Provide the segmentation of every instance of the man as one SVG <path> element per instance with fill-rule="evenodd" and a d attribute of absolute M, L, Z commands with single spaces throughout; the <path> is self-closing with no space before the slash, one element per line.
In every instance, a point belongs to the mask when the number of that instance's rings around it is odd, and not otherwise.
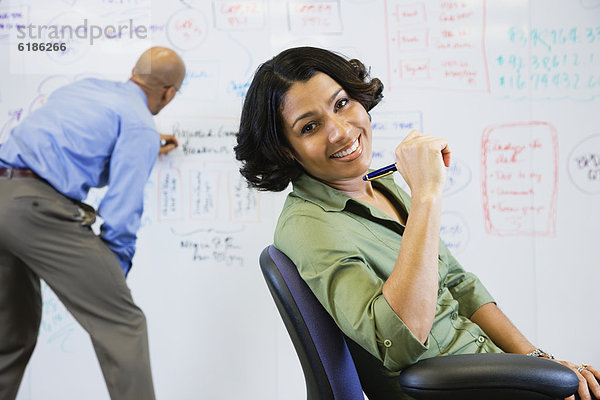
<path fill-rule="evenodd" d="M 87 78 L 58 89 L 50 95 L 46 104 L 31 114 L 13 130 L 5 143 L 0 144 L 0 399 L 15 399 L 25 369 L 36 343 L 41 316 L 40 277 L 47 283 L 90 336 L 112 399 L 155 399 L 149 359 L 147 329 L 144 314 L 134 303 L 125 279 L 131 265 L 143 204 L 143 189 L 159 153 L 167 153 L 178 145 L 174 137 L 158 134 L 152 116 L 158 113 L 173 99 L 185 76 L 185 66 L 180 57 L 170 49 L 153 47 L 142 54 L 132 71 L 132 77 L 124 83 Z M 107 185 L 108 189 L 98 208 L 98 213 L 104 220 L 99 237 L 90 229 L 95 217 L 94 209 L 82 203 L 91 187 L 102 187 Z M 160 149 L 161 136 L 170 143 Z"/>

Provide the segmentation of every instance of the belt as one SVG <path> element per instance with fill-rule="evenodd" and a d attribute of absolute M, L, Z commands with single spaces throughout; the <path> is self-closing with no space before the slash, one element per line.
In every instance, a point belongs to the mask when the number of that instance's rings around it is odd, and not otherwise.
<path fill-rule="evenodd" d="M 4 168 L 0 167 L 0 177 L 6 177 L 10 178 L 15 177 L 29 177 L 36 178 L 40 179 L 40 178 L 35 172 L 30 169 L 22 168 Z"/>

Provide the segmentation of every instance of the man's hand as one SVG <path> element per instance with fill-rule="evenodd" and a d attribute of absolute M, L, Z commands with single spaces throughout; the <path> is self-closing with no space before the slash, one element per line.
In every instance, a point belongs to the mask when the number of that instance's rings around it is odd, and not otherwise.
<path fill-rule="evenodd" d="M 172 151 L 173 150 L 178 146 L 178 142 L 174 135 L 171 135 L 159 133 L 161 140 L 161 145 L 159 149 L 159 155 L 165 155 Z"/>

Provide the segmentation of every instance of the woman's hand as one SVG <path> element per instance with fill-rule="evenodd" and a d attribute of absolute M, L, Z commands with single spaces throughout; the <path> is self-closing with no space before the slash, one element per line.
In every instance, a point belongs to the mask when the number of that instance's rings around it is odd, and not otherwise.
<path fill-rule="evenodd" d="M 600 399 L 600 370 L 590 365 L 583 364 L 577 365 L 567 361 L 553 360 L 571 369 L 577 374 L 579 381 L 578 395 L 580 400 L 591 400 L 590 392 L 592 393 L 596 399 Z M 566 400 L 575 400 L 575 394 L 565 399 Z"/>
<path fill-rule="evenodd" d="M 396 157 L 396 167 L 407 183 L 410 188 L 412 197 L 425 196 L 437 196 L 442 194 L 446 181 L 446 167 L 450 165 L 451 152 L 448 142 L 444 139 L 422 134 L 418 130 L 413 130 L 397 147 L 395 151 Z"/>

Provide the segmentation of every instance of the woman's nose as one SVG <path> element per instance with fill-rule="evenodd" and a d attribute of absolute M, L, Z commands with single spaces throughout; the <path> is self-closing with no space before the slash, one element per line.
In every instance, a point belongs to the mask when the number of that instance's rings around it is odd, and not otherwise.
<path fill-rule="evenodd" d="M 338 117 L 334 117 L 330 119 L 329 125 L 330 123 L 329 132 L 329 141 L 332 143 L 337 143 L 346 139 L 350 133 L 352 128 L 350 123 L 344 119 Z"/>

